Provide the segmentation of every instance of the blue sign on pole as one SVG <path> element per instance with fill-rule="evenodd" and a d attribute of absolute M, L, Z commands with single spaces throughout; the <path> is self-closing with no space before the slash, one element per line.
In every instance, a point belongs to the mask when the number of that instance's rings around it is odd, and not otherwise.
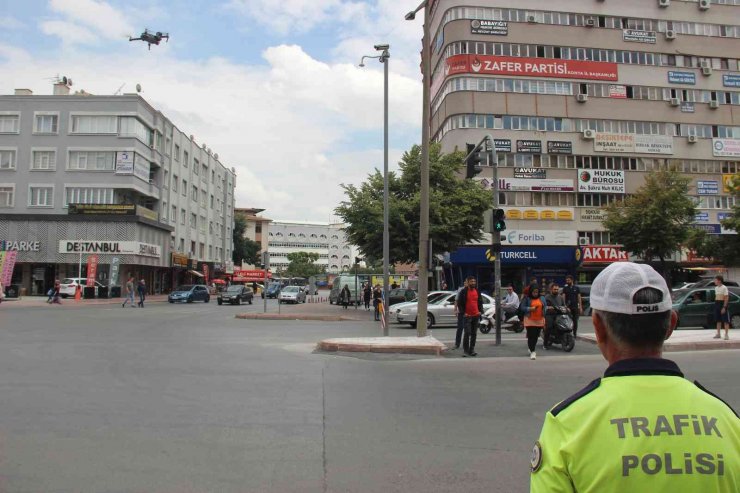
<path fill-rule="evenodd" d="M 668 71 L 668 82 L 673 84 L 677 84 L 696 85 L 696 74 L 692 72 L 688 72 Z"/>
<path fill-rule="evenodd" d="M 726 87 L 740 88 L 740 74 L 723 74 L 723 86 Z"/>

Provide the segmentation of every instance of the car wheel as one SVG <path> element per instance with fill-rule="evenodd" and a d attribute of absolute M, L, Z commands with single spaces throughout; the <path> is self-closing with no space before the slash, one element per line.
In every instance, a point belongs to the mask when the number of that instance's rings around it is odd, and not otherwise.
<path fill-rule="evenodd" d="M 60 294 L 60 297 L 63 299 L 67 299 L 69 295 L 65 294 Z"/>
<path fill-rule="evenodd" d="M 223 300 L 219 299 L 218 298 L 217 303 L 220 307 L 222 305 L 222 301 Z"/>
<path fill-rule="evenodd" d="M 172 300 L 168 300 L 170 304 L 174 304 L 174 301 Z"/>
<path fill-rule="evenodd" d="M 239 297 L 237 297 L 236 301 L 236 305 L 241 305 L 241 298 Z"/>
<path fill-rule="evenodd" d="M 249 298 L 248 303 L 248 304 L 252 305 L 253 303 L 253 298 Z"/>
<path fill-rule="evenodd" d="M 731 327 L 734 329 L 740 329 L 740 314 L 733 314 L 730 319 L 731 323 Z"/>
<path fill-rule="evenodd" d="M 210 299 L 210 296 L 207 296 L 204 301 L 205 303 L 209 303 Z"/>
<path fill-rule="evenodd" d="M 188 303 L 192 303 L 193 301 L 193 300 L 192 296 L 189 296 L 186 301 Z"/>
<path fill-rule="evenodd" d="M 427 314 L 427 329 L 428 329 L 432 328 L 435 322 L 434 316 L 431 314 Z"/>

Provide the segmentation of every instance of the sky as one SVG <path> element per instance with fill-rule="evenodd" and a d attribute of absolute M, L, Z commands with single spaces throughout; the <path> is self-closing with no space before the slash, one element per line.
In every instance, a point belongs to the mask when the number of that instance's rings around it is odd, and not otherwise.
<path fill-rule="evenodd" d="M 364 68 L 357 67 L 362 55 L 375 55 L 374 44 L 388 43 L 391 47 L 389 86 L 389 161 L 393 170 L 403 152 L 420 141 L 422 83 L 419 69 L 423 15 L 406 22 L 403 16 L 419 4 L 417 0 L 0 0 L 0 94 L 12 94 L 15 88 L 31 88 L 35 94 L 52 94 L 52 78 L 65 75 L 74 81 L 73 89 L 103 95 L 134 92 L 137 83 L 143 87 L 141 95 L 185 132 L 218 153 L 222 163 L 237 170 L 236 206 L 265 208 L 264 215 L 277 220 L 334 221 L 333 210 L 344 197 L 340 184 L 360 184 L 370 172 L 383 166 L 383 64 L 369 59 Z M 144 28 L 170 33 L 170 41 L 147 50 L 146 42 L 128 42 L 128 35 L 138 35 Z"/>

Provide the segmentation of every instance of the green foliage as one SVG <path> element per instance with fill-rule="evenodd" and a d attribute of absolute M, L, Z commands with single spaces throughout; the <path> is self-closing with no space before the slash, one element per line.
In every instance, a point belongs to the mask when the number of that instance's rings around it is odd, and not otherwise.
<path fill-rule="evenodd" d="M 689 237 L 696 214 L 696 204 L 689 194 L 690 179 L 674 170 L 661 170 L 647 174 L 644 185 L 633 195 L 622 201 L 611 204 L 606 210 L 607 217 L 603 224 L 610 232 L 614 241 L 623 245 L 625 249 L 649 262 L 656 258 L 660 260 L 665 273 L 665 259 L 671 254 L 679 250 Z"/>
<path fill-rule="evenodd" d="M 432 143 L 430 147 L 430 235 L 435 253 L 451 251 L 472 240 L 482 239 L 483 211 L 491 208 L 492 198 L 477 182 L 459 179 L 458 172 L 463 163 L 464 153 L 441 154 L 440 144 Z M 421 148 L 416 145 L 404 154 L 399 164 L 400 173 L 389 172 L 389 204 L 390 262 L 416 262 L 418 258 L 420 211 L 420 182 Z M 334 210 L 346 225 L 345 231 L 350 242 L 358 246 L 365 257 L 372 263 L 382 259 L 383 216 L 383 174 L 377 169 L 360 186 L 342 185 L 347 198 Z"/>
<path fill-rule="evenodd" d="M 740 235 L 736 234 L 732 235 L 709 235 L 704 230 L 694 229 L 691 234 L 686 246 L 693 250 L 701 257 L 711 258 L 720 263 L 727 266 L 735 266 L 740 265 Z M 740 202 L 733 207 L 730 217 L 722 222 L 723 227 L 736 231 L 740 231 Z M 736 175 L 731 182 L 732 186 L 732 193 L 735 197 L 740 198 L 740 175 Z"/>
<path fill-rule="evenodd" d="M 232 258 L 235 264 L 240 264 L 243 262 L 252 265 L 259 265 L 261 261 L 259 253 L 261 248 L 260 244 L 244 236 L 247 228 L 247 221 L 244 216 L 237 214 L 234 220 L 233 236 L 234 248 Z"/>
<path fill-rule="evenodd" d="M 294 252 L 287 255 L 289 262 L 289 264 L 285 272 L 286 276 L 305 277 L 309 277 L 315 275 L 324 273 L 325 271 L 324 267 L 314 264 L 319 258 L 319 254 L 311 252 Z"/>

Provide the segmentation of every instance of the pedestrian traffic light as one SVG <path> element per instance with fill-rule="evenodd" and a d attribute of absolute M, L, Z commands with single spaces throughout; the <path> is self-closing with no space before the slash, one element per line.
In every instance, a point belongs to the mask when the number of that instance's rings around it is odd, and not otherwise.
<path fill-rule="evenodd" d="M 481 163 L 482 163 L 484 159 L 484 155 L 480 148 L 473 144 L 467 144 L 467 148 L 466 173 L 466 178 L 469 179 L 473 178 L 477 175 L 482 171 Z"/>
<path fill-rule="evenodd" d="M 493 228 L 495 232 L 502 232 L 506 230 L 506 226 L 505 219 L 506 217 L 504 209 L 497 209 L 494 211 L 493 224 Z"/>

